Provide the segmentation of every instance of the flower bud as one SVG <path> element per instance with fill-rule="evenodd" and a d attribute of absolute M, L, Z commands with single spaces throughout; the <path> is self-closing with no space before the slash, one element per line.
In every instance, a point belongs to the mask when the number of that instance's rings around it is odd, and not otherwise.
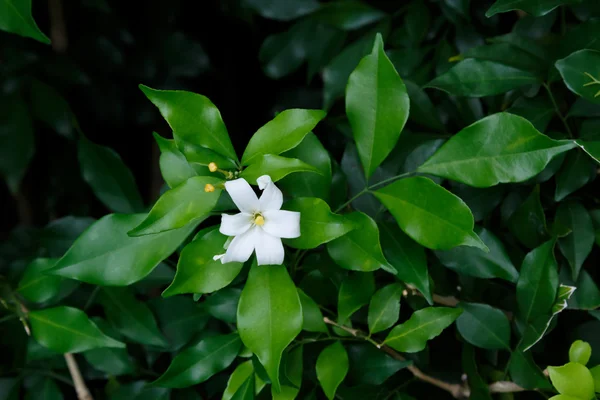
<path fill-rule="evenodd" d="M 208 168 L 210 172 L 216 172 L 218 169 L 218 167 L 216 163 L 214 162 L 212 162 L 208 164 Z"/>
<path fill-rule="evenodd" d="M 208 193 L 213 192 L 215 191 L 215 187 L 211 184 L 206 184 L 204 190 Z"/>

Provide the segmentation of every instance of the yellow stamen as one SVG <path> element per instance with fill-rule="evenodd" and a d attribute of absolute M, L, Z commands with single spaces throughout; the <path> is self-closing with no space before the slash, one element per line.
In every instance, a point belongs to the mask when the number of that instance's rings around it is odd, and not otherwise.
<path fill-rule="evenodd" d="M 265 221 L 263 216 L 259 214 L 257 215 L 256 215 L 254 219 L 254 223 L 259 226 L 260 226 L 264 225 Z"/>
<path fill-rule="evenodd" d="M 208 193 L 213 192 L 215 191 L 215 187 L 211 184 L 206 184 L 204 190 Z"/>
<path fill-rule="evenodd" d="M 216 163 L 214 162 L 212 162 L 208 164 L 208 168 L 210 172 L 216 172 L 218 169 L 218 167 Z"/>

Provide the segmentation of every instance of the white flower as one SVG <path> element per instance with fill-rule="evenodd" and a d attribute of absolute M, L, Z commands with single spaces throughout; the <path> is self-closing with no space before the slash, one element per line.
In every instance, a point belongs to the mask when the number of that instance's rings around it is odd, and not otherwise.
<path fill-rule="evenodd" d="M 246 180 L 242 178 L 225 182 L 225 188 L 241 212 L 234 215 L 222 214 L 222 220 L 220 228 L 221 233 L 228 236 L 234 236 L 230 243 L 226 247 L 226 254 L 214 256 L 214 260 L 221 259 L 222 263 L 247 261 L 255 250 L 258 265 L 281 265 L 284 260 L 284 250 L 281 238 L 296 238 L 300 236 L 300 212 L 280 210 L 283 202 L 283 195 L 268 175 L 264 175 L 257 179 L 258 186 L 263 192 L 259 200 Z"/>

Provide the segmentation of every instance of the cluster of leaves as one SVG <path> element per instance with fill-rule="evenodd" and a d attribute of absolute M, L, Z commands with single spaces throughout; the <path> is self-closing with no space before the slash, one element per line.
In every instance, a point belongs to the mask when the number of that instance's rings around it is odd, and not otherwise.
<path fill-rule="evenodd" d="M 2 248 L 10 257 L 0 289 L 5 315 L 2 320 L 2 351 L 9 355 L 0 370 L 0 394 L 12 398 L 24 384 L 29 396 L 63 397 L 56 381 L 69 383 L 62 354 L 76 353 L 86 381 L 101 381 L 94 393 L 100 397 L 253 399 L 260 398 L 395 399 L 461 397 L 489 400 L 498 388 L 512 387 L 516 399 L 559 391 L 558 400 L 594 398 L 594 371 L 584 367 L 592 353 L 583 343 L 574 343 L 567 366 L 548 368 L 551 382 L 540 368 L 560 361 L 554 350 L 565 345 L 564 334 L 598 341 L 600 294 L 591 265 L 600 226 L 598 199 L 591 187 L 600 160 L 598 43 L 600 10 L 594 1 L 499 1 L 482 4 L 451 0 L 435 1 L 415 0 L 392 11 L 351 0 L 337 2 L 245 0 L 246 7 L 265 18 L 292 22 L 262 44 L 259 56 L 267 77 L 285 79 L 306 64 L 308 81 L 322 77 L 322 103 L 312 109 L 290 108 L 281 112 L 255 132 L 239 159 L 219 110 L 207 97 L 190 92 L 139 87 L 168 123 L 174 139 L 153 135 L 160 149 L 160 170 L 167 188 L 147 210 L 128 169 L 112 149 L 92 144 L 77 130 L 79 158 L 83 178 L 111 213 L 98 220 L 69 216 L 48 223 L 28 249 L 16 234 Z M 284 209 L 301 212 L 301 237 L 284 240 L 287 251 L 284 266 L 257 266 L 253 260 L 223 264 L 212 256 L 222 253 L 227 237 L 218 232 L 219 214 L 236 210 L 222 183 L 237 176 L 253 184 L 265 173 L 284 191 Z M 46 41 L 31 17 L 29 0 L 8 0 L 0 4 L 0 29 Z M 15 102 L 22 109 L 5 113 L 13 135 L 32 130 L 26 103 Z M 15 193 L 27 160 L 2 159 L 0 170 Z M 64 126 L 79 129 L 71 112 Z M 221 171 L 211 172 L 206 166 L 214 161 Z M 62 97 L 53 96 L 54 102 L 68 108 Z"/>

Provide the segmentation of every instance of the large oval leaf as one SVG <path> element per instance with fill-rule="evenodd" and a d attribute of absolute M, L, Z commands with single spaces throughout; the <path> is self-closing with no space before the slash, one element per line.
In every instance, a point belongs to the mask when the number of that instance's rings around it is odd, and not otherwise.
<path fill-rule="evenodd" d="M 70 307 L 62 306 L 58 307 L 28 312 L 29 321 L 31 322 L 32 333 L 35 340 L 50 349 L 60 353 L 76 353 L 96 348 L 107 347 L 124 348 L 124 344 L 105 335 L 87 316 L 84 312 L 78 309 Z"/>
<path fill-rule="evenodd" d="M 556 62 L 556 67 L 560 73 L 567 87 L 573 92 L 594 103 L 600 104 L 600 51 L 585 49 L 573 53 L 567 57 Z"/>
<path fill-rule="evenodd" d="M 403 287 L 401 284 L 395 283 L 397 284 L 391 284 L 382 288 L 375 293 L 371 299 L 369 306 L 368 319 L 369 332 L 372 334 L 388 329 L 398 321 L 400 310 L 400 300 L 402 295 Z"/>
<path fill-rule="evenodd" d="M 240 336 L 244 344 L 257 356 L 270 378 L 275 391 L 280 391 L 279 368 L 282 356 L 284 350 L 301 331 L 303 320 L 301 304 L 297 290 L 287 271 L 284 266 L 259 266 L 254 263 L 250 270 L 249 276 L 240 298 L 237 313 L 237 324 Z"/>
<path fill-rule="evenodd" d="M 336 342 L 322 350 L 317 359 L 316 366 L 316 373 L 320 384 L 325 394 L 329 400 L 333 400 L 337 389 L 347 374 L 349 369 L 349 362 L 348 355 L 341 342 L 337 341 Z"/>
<path fill-rule="evenodd" d="M 203 339 L 195 345 L 187 348 L 176 356 L 171 363 L 166 372 L 157 379 L 153 384 L 159 386 L 173 388 L 182 388 L 198 384 L 205 381 L 215 374 L 225 369 L 233 362 L 240 350 L 242 344 L 237 333 L 233 333 L 228 335 L 213 336 Z"/>
<path fill-rule="evenodd" d="M 595 387 L 593 377 L 588 368 L 581 364 L 573 362 L 570 362 L 562 366 L 554 367 L 552 366 L 548 367 L 548 371 L 550 379 L 555 388 L 563 395 L 567 396 L 571 396 L 577 399 L 591 399 L 595 398 Z"/>
<path fill-rule="evenodd" d="M 0 3 L 0 30 L 3 30 L 23 36 L 32 38 L 46 44 L 50 44 L 50 39 L 41 31 L 32 17 L 31 4 L 31 0 L 6 0 Z"/>
<path fill-rule="evenodd" d="M 192 222 L 197 222 L 207 217 L 217 203 L 222 190 L 216 187 L 222 183 L 222 179 L 206 176 L 194 176 L 173 189 L 166 191 L 157 201 L 145 219 L 137 226 L 132 230 L 127 233 L 131 236 L 139 236 L 159 233 L 175 229 L 181 228 Z M 204 187 L 208 184 L 214 185 L 215 190 L 211 192 L 206 192 Z"/>
<path fill-rule="evenodd" d="M 212 227 L 200 232 L 192 242 L 185 246 L 179 258 L 176 275 L 172 283 L 163 293 L 163 297 L 168 297 L 176 294 L 189 293 L 210 293 L 218 290 L 226 286 L 234 280 L 243 267 L 243 263 L 239 262 L 221 263 L 221 260 L 214 260 L 213 256 L 224 253 L 224 245 L 228 237 L 220 233 L 218 229 Z"/>
<path fill-rule="evenodd" d="M 250 165 L 260 156 L 268 154 L 278 155 L 297 146 L 304 138 L 325 116 L 327 112 L 320 110 L 294 109 L 289 109 L 281 112 L 272 120 L 259 129 L 251 138 L 246 148 L 242 157 L 242 165 Z"/>
<path fill-rule="evenodd" d="M 253 159 L 253 163 L 243 170 L 239 177 L 246 179 L 252 184 L 257 184 L 257 179 L 263 175 L 269 175 L 274 183 L 292 173 L 301 172 L 307 172 L 321 174 L 321 171 L 317 168 L 298 159 L 282 157 L 275 155 L 268 154 L 259 156 Z"/>
<path fill-rule="evenodd" d="M 410 104 L 405 85 L 385 53 L 381 34 L 377 33 L 371 54 L 363 58 L 350 76 L 346 89 L 346 111 L 357 146 L 358 151 L 367 179 L 371 176 L 375 170 L 393 149 L 408 118 Z"/>
<path fill-rule="evenodd" d="M 393 328 L 384 341 L 385 344 L 401 352 L 413 353 L 425 349 L 427 341 L 431 340 L 439 335 L 461 315 L 462 310 L 457 308 L 439 307 L 430 307 L 416 311 L 409 320 Z"/>
<path fill-rule="evenodd" d="M 425 247 L 438 250 L 443 250 L 462 245 L 477 247 L 487 251 L 487 247 L 473 231 L 474 223 L 473 217 L 469 209 L 462 200 L 428 178 L 422 177 L 413 177 L 400 180 L 374 192 L 375 196 L 386 206 L 406 234 Z"/>
<path fill-rule="evenodd" d="M 153 235 L 138 237 L 130 237 L 126 233 L 136 226 L 145 218 L 145 214 L 110 214 L 100 219 L 91 226 L 78 238 L 70 249 L 49 272 L 59 275 L 93 284 L 105 286 L 125 286 L 140 280 L 150 273 L 160 262 L 174 252 L 193 230 L 197 224 L 191 224 L 179 229 Z"/>
<path fill-rule="evenodd" d="M 503 349 L 510 350 L 510 325 L 507 317 L 503 312 L 486 304 L 466 303 L 460 303 L 459 305 L 464 311 L 457 321 L 457 328 L 466 341 L 478 347 L 489 349 Z"/>
<path fill-rule="evenodd" d="M 497 113 L 482 119 L 462 130 L 445 143 L 439 150 L 420 167 L 418 171 L 462 182 L 475 187 L 489 187 L 499 183 L 522 182 L 534 176 L 543 170 L 553 157 L 576 146 L 575 142 L 554 140 L 538 132 L 527 119 L 508 113 Z"/>
<path fill-rule="evenodd" d="M 285 243 L 294 248 L 307 249 L 311 249 L 337 238 L 356 228 L 354 222 L 343 216 L 335 214 L 331 212 L 328 204 L 319 198 L 295 198 L 285 203 L 283 207 L 286 210 L 301 212 L 300 223 L 300 228 L 301 236 L 294 239 L 286 239 Z"/>

